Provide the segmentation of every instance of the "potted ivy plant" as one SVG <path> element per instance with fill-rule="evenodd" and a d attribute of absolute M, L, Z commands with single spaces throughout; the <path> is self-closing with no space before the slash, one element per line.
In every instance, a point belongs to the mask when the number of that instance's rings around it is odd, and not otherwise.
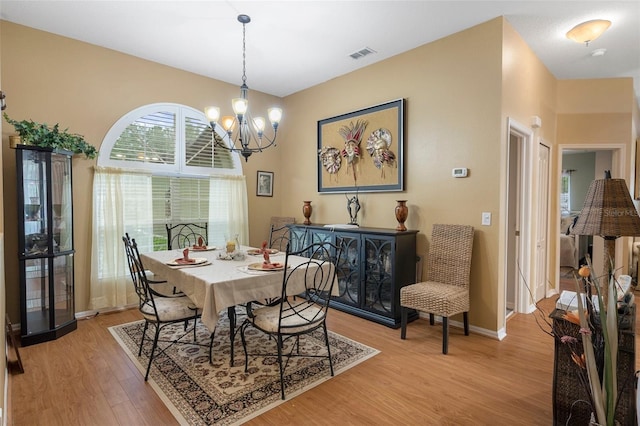
<path fill-rule="evenodd" d="M 87 159 L 92 159 L 96 157 L 98 153 L 97 149 L 86 141 L 82 135 L 68 132 L 68 129 L 60 130 L 59 124 L 55 124 L 52 128 L 45 123 L 37 123 L 32 120 L 13 120 L 5 112 L 3 115 L 6 121 L 13 126 L 20 137 L 22 144 L 70 151 L 76 154 L 84 154 Z"/>

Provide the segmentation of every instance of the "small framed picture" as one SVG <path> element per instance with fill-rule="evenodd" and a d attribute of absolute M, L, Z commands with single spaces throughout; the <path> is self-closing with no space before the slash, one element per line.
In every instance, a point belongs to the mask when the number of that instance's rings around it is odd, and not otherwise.
<path fill-rule="evenodd" d="M 273 197 L 273 185 L 274 173 L 267 171 L 257 171 L 257 196 L 264 196 Z"/>

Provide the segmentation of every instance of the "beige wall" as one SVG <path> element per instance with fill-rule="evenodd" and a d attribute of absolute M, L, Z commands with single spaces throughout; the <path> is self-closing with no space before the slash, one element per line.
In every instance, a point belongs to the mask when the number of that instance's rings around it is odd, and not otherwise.
<path fill-rule="evenodd" d="M 499 191 L 500 168 L 487 165 L 498 165 L 501 139 L 501 19 L 488 23 L 426 45 L 285 98 L 287 111 L 293 118 L 287 125 L 287 140 L 298 141 L 290 149 L 290 155 L 297 160 L 283 164 L 282 172 L 291 184 L 282 211 L 299 217 L 303 200 L 312 200 L 313 212 L 311 220 L 316 223 L 347 223 L 349 218 L 344 194 L 317 194 L 316 189 L 317 148 L 316 121 L 399 98 L 406 99 L 405 122 L 405 153 L 404 160 L 406 189 L 404 193 L 361 193 L 359 197 L 362 208 L 359 219 L 361 225 L 387 228 L 396 226 L 394 211 L 397 199 L 407 199 L 409 208 L 407 228 L 419 230 L 418 253 L 423 256 L 428 250 L 428 237 L 434 223 L 457 223 L 473 225 L 476 229 L 472 270 L 470 322 L 475 326 L 496 330 L 496 296 L 498 244 L 498 222 L 489 227 L 480 226 L 481 211 L 491 211 L 496 218 L 499 210 Z M 469 177 L 462 179 L 451 178 L 451 169 L 455 167 L 469 167 Z"/>
<path fill-rule="evenodd" d="M 531 290 L 535 290 L 536 274 L 536 251 L 537 234 L 545 232 L 536 219 L 536 214 L 541 204 L 537 162 L 541 143 L 553 148 L 555 144 L 557 83 L 553 76 L 522 39 L 509 23 L 505 21 L 503 29 L 502 76 L 502 92 L 501 153 L 501 175 L 499 183 L 502 195 L 506 189 L 507 173 L 508 120 L 512 120 L 532 131 L 532 138 L 529 154 L 531 191 L 523 195 L 530 205 L 529 223 L 520 224 L 521 232 L 528 230 L 531 237 L 528 248 L 530 269 L 528 274 L 523 273 L 523 281 Z M 505 312 L 505 299 L 506 278 L 503 272 L 507 267 L 505 263 L 507 258 L 506 247 L 502 244 L 497 261 L 499 270 L 497 290 L 498 312 Z M 555 262 L 555 246 L 553 236 L 548 236 L 548 261 L 546 281 L 551 287 L 555 286 L 554 272 Z M 500 220 L 503 225 L 506 220 L 506 209 L 504 196 L 501 201 L 501 215 Z M 542 125 L 538 128 L 531 127 L 533 116 L 540 118 Z M 499 230 L 501 242 L 507 238 L 504 224 Z M 505 327 L 504 317 L 498 315 L 498 329 Z M 548 206 L 552 209 L 556 197 L 552 196 Z M 552 195 L 554 190 L 554 181 L 550 180 L 549 184 Z M 550 224 L 548 229 L 556 229 Z M 553 162 L 553 153 L 549 161 Z M 535 302 L 529 298 L 529 303 Z"/>
<path fill-rule="evenodd" d="M 557 144 L 589 146 L 615 145 L 623 148 L 623 154 L 619 160 L 621 164 L 621 174 L 612 176 L 626 179 L 628 186 L 632 192 L 634 188 L 636 141 L 640 136 L 634 122 L 637 118 L 638 105 L 633 93 L 633 80 L 629 78 L 595 80 L 590 79 L 580 80 L 562 80 L 558 82 Z M 629 261 L 631 238 L 619 238 L 616 244 L 616 265 L 622 268 L 620 273 L 626 273 Z M 553 170 L 557 173 L 558 167 Z M 595 178 L 601 179 L 602 175 Z"/>
<path fill-rule="evenodd" d="M 499 18 L 281 99 L 251 92 L 252 108 L 265 109 L 268 104 L 281 102 L 285 110 L 278 147 L 253 157 L 244 166 L 249 195 L 251 244 L 258 245 L 266 236 L 271 215 L 291 215 L 302 221 L 302 200 L 312 200 L 314 223 L 344 223 L 349 221 L 344 194 L 318 194 L 316 188 L 317 154 L 316 121 L 399 98 L 406 99 L 405 122 L 405 191 L 396 193 L 360 193 L 360 224 L 373 227 L 395 228 L 394 208 L 398 199 L 407 199 L 409 207 L 408 228 L 419 230 L 418 255 L 428 253 L 429 236 L 433 223 L 462 223 L 476 226 L 472 275 L 470 320 L 473 326 L 496 332 L 504 327 L 503 227 L 507 128 L 507 117 L 529 126 L 531 115 L 542 117 L 543 126 L 534 133 L 536 143 L 541 137 L 550 146 L 556 146 L 556 119 L 561 87 L 503 18 Z M 177 102 L 199 109 L 214 103 L 222 106 L 238 93 L 238 87 L 97 47 L 5 22 L 2 26 L 2 78 L 13 99 L 8 113 L 15 119 L 26 118 L 60 124 L 82 134 L 98 147 L 110 126 L 128 110 L 153 102 Z M 74 160 L 74 189 L 77 311 L 86 310 L 88 295 L 90 236 L 92 161 Z M 13 203 L 4 203 L 7 228 L 7 277 L 11 277 L 6 303 L 12 318 L 18 318 L 18 297 L 15 222 L 17 217 Z M 14 154 L 5 143 L 12 129 L 5 124 L 3 132 L 3 161 L 4 189 L 7 200 L 15 199 L 15 173 Z M 256 170 L 275 171 L 274 197 L 255 197 Z M 462 179 L 451 178 L 451 168 L 469 167 L 469 177 Z M 493 212 L 492 226 L 480 226 L 482 211 Z M 566 114 L 583 113 L 568 106 L 562 111 Z"/>
<path fill-rule="evenodd" d="M 84 135 L 88 141 L 99 148 L 108 130 L 122 115 L 139 106 L 157 102 L 171 102 L 183 104 L 201 110 L 207 105 L 216 104 L 230 111 L 230 99 L 239 95 L 239 86 L 228 84 L 88 44 L 3 21 L 1 32 L 2 42 L 2 79 L 10 100 L 6 113 L 14 119 L 30 119 L 51 124 L 58 123 L 76 133 Z M 258 244 L 267 236 L 270 216 L 280 214 L 281 197 L 286 186 L 278 172 L 283 152 L 288 144 L 283 139 L 278 148 L 251 157 L 248 163 L 243 162 L 249 197 L 251 243 Z M 73 159 L 75 268 L 76 312 L 87 311 L 90 268 L 92 168 L 96 161 L 81 159 Z M 5 123 L 2 133 L 4 190 L 5 199 L 4 214 L 7 225 L 6 246 L 7 308 L 13 321 L 19 323 L 19 295 L 17 250 L 15 154 L 8 146 L 8 135 L 13 134 L 13 127 Z M 256 170 L 276 171 L 274 197 L 256 197 Z M 282 103 L 281 99 L 251 91 L 250 98 L 252 111 L 265 111 L 268 106 Z M 285 115 L 283 125 L 289 120 Z"/>

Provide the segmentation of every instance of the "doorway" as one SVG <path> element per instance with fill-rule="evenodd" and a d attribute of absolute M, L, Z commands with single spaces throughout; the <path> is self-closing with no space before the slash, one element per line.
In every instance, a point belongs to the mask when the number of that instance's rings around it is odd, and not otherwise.
<path fill-rule="evenodd" d="M 598 271 L 602 270 L 604 254 L 604 240 L 600 237 L 570 235 L 567 228 L 582 209 L 585 197 L 592 180 L 604 178 L 604 170 L 611 170 L 612 177 L 625 177 L 624 162 L 620 161 L 624 156 L 625 147 L 621 145 L 559 145 L 561 161 L 558 162 L 559 190 L 560 196 L 558 214 L 560 224 L 557 253 L 558 277 L 558 292 L 567 289 L 567 283 L 572 284 L 573 271 L 584 263 L 587 253 L 591 257 L 594 270 Z M 569 250 L 573 250 L 573 259 L 569 253 Z M 619 259 L 615 259 L 616 264 L 621 264 Z M 617 255 L 622 250 L 616 250 Z"/>
<path fill-rule="evenodd" d="M 533 131 L 513 120 L 508 119 L 508 131 L 506 207 L 507 211 L 505 224 L 506 230 L 505 297 L 506 318 L 517 312 L 527 312 L 531 311 L 530 295 L 531 291 L 528 284 L 535 281 L 531 279 L 530 244 L 531 238 L 530 223 L 530 209 L 532 192 L 531 187 L 531 167 Z"/>

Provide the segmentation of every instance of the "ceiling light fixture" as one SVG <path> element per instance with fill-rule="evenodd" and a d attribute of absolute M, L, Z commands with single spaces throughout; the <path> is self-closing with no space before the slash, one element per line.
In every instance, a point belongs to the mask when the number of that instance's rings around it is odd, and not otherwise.
<path fill-rule="evenodd" d="M 216 146 L 241 154 L 248 161 L 249 156 L 256 152 L 261 152 L 265 149 L 275 145 L 278 127 L 282 114 L 282 108 L 269 108 L 267 112 L 273 131 L 273 137 L 269 138 L 264 135 L 266 120 L 262 117 L 251 118 L 248 108 L 248 87 L 246 83 L 246 26 L 251 20 L 248 15 L 241 14 L 236 18 L 243 26 L 243 67 L 242 84 L 240 88 L 240 98 L 232 99 L 232 106 L 235 116 L 224 116 L 220 119 L 220 108 L 215 106 L 205 108 L 205 113 L 212 129 L 212 137 Z M 214 134 L 219 119 L 220 124 L 229 137 L 230 146 L 215 141 Z"/>
<path fill-rule="evenodd" d="M 590 42 L 596 39 L 606 31 L 611 24 L 611 21 L 605 20 L 591 20 L 578 24 L 566 33 L 566 37 L 579 43 L 585 43 L 587 47 Z"/>

